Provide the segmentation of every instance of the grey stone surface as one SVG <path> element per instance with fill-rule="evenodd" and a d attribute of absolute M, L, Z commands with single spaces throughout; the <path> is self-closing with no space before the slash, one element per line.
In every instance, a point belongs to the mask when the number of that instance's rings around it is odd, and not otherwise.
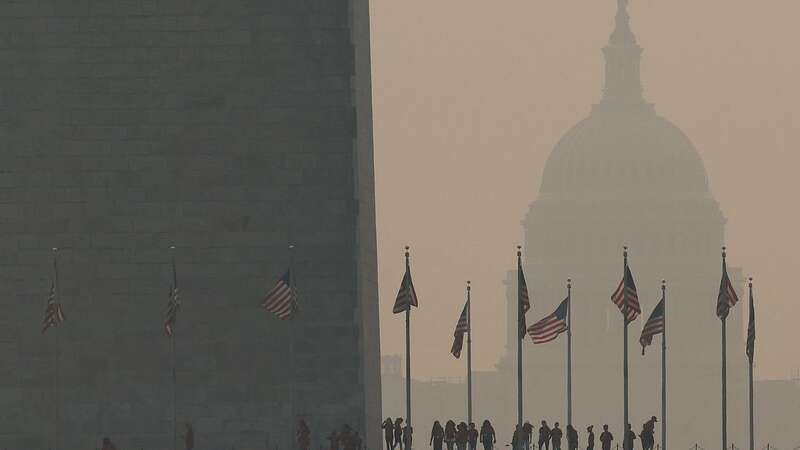
<path fill-rule="evenodd" d="M 54 371 L 56 332 L 60 340 L 60 448 L 94 448 L 105 434 L 124 448 L 172 448 L 170 345 L 162 332 L 162 315 L 170 284 L 169 247 L 174 244 L 183 306 L 177 325 L 178 421 L 194 423 L 199 448 L 262 448 L 267 437 L 284 448 L 291 435 L 289 335 L 294 326 L 296 414 L 307 417 L 317 444 L 334 427 L 346 422 L 362 431 L 378 419 L 380 408 L 368 9 L 366 0 L 42 0 L 0 2 L 0 297 L 6 312 L 0 319 L 0 447 L 36 449 L 54 448 L 55 412 Z M 289 325 L 259 311 L 259 299 L 289 264 L 288 241 L 296 242 L 295 268 L 301 303 L 300 317 Z M 41 336 L 40 327 L 49 284 L 52 247 L 60 247 L 60 295 L 68 319 L 62 328 Z"/>

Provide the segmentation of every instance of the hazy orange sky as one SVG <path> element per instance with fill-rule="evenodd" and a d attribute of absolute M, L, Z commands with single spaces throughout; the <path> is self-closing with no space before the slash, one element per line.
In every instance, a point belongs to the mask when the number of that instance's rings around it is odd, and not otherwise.
<path fill-rule="evenodd" d="M 515 263 L 515 245 L 522 240 L 521 219 L 538 193 L 543 165 L 556 142 L 568 128 L 589 114 L 591 105 L 599 100 L 603 81 L 603 48 L 612 29 L 617 0 L 502 1 L 474 0 L 371 0 L 375 156 L 382 354 L 403 353 L 403 319 L 390 312 L 402 276 L 404 244 L 412 245 L 413 275 L 421 306 L 413 315 L 413 377 L 463 377 L 464 363 L 448 355 L 454 326 L 463 305 L 465 280 L 473 281 L 474 363 L 476 370 L 490 370 L 504 351 L 505 298 L 502 280 Z M 691 137 L 706 165 L 712 191 L 728 220 L 726 234 L 732 263 L 754 277 L 759 321 L 756 364 L 757 378 L 784 378 L 800 369 L 799 291 L 800 261 L 797 250 L 800 221 L 796 197 L 800 189 L 800 127 L 800 51 L 799 3 L 795 0 L 747 1 L 733 0 L 630 0 L 631 26 L 643 48 L 642 75 L 646 99 Z"/>

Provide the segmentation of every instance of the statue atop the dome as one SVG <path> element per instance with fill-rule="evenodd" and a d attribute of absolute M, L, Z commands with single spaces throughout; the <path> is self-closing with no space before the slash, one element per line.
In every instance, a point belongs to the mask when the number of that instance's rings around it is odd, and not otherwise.
<path fill-rule="evenodd" d="M 627 10 L 629 0 L 617 0 L 618 6 L 616 17 L 616 25 L 610 39 L 610 43 L 618 45 L 623 44 L 635 44 L 636 40 L 634 35 L 630 28 L 629 17 Z"/>

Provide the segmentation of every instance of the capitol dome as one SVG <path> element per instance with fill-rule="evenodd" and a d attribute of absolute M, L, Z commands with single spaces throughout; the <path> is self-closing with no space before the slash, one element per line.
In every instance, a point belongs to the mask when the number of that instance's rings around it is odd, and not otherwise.
<path fill-rule="evenodd" d="M 593 108 L 591 115 L 570 129 L 556 145 L 545 166 L 540 192 L 544 194 L 602 193 L 645 195 L 649 193 L 708 194 L 707 178 L 703 162 L 688 137 L 672 123 L 656 114 L 652 106 L 643 99 L 639 70 L 641 51 L 630 28 L 625 0 L 619 0 L 620 6 L 617 13 L 616 26 L 604 51 L 606 59 L 606 77 L 603 100 Z"/>
<path fill-rule="evenodd" d="M 653 113 L 644 115 L 639 114 L 623 117 L 611 111 L 596 111 L 568 131 L 555 147 L 546 164 L 543 174 L 541 189 L 542 194 L 597 192 L 620 193 L 628 192 L 640 194 L 648 192 L 708 193 L 708 185 L 704 165 L 693 145 L 685 134 L 670 122 Z"/>

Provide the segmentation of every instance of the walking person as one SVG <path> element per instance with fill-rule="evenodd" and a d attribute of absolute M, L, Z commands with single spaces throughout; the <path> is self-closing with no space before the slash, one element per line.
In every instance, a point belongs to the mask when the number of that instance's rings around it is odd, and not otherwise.
<path fill-rule="evenodd" d="M 442 450 L 442 445 L 444 438 L 444 430 L 439 421 L 437 419 L 433 425 L 431 432 L 430 440 L 429 445 L 433 446 L 434 450 Z"/>
<path fill-rule="evenodd" d="M 593 426 L 591 425 L 587 427 L 588 436 L 587 441 L 587 450 L 594 450 L 594 447 L 595 435 L 593 431 Z"/>
<path fill-rule="evenodd" d="M 109 438 L 108 437 L 104 437 L 102 441 L 102 446 L 101 450 L 116 450 L 116 448 Z"/>
<path fill-rule="evenodd" d="M 353 435 L 351 427 L 347 423 L 342 427 L 342 431 L 338 434 L 339 440 L 339 444 L 343 450 L 352 450 L 353 444 Z"/>
<path fill-rule="evenodd" d="M 391 418 L 387 417 L 385 421 L 382 423 L 381 427 L 384 431 L 384 435 L 386 444 L 386 450 L 393 450 L 395 444 L 394 441 L 394 425 Z"/>
<path fill-rule="evenodd" d="M 466 450 L 468 439 L 468 431 L 466 423 L 462 422 L 457 426 L 455 439 L 455 443 L 458 450 Z"/>
<path fill-rule="evenodd" d="M 403 441 L 402 443 L 403 433 L 402 427 L 403 419 L 399 417 L 395 419 L 393 430 L 394 432 L 393 450 L 397 445 L 400 450 L 403 450 Z"/>
<path fill-rule="evenodd" d="M 310 450 L 310 430 L 306 423 L 303 419 L 299 419 L 297 424 L 296 439 L 299 450 Z"/>
<path fill-rule="evenodd" d="M 533 436 L 533 426 L 527 420 L 523 425 L 523 444 L 525 450 L 530 450 L 530 446 Z"/>
<path fill-rule="evenodd" d="M 479 433 L 476 427 L 475 423 L 471 422 L 468 426 L 467 436 L 468 442 L 468 446 L 469 450 L 477 450 L 477 444 L 479 437 Z"/>
<path fill-rule="evenodd" d="M 447 448 L 447 450 L 453 450 L 455 441 L 456 433 L 456 423 L 452 420 L 447 420 L 445 427 L 445 436 L 444 440 Z"/>
<path fill-rule="evenodd" d="M 552 445 L 553 450 L 561 450 L 561 441 L 563 436 L 563 432 L 559 427 L 559 423 L 555 422 L 550 434 Z"/>
<path fill-rule="evenodd" d="M 631 424 L 627 424 L 626 429 L 625 435 L 623 443 L 623 450 L 633 450 L 634 446 L 634 442 L 636 439 L 636 433 L 632 429 Z"/>
<path fill-rule="evenodd" d="M 353 444 L 352 446 L 353 450 L 363 450 L 362 447 L 362 439 L 358 432 L 359 431 L 355 431 L 353 437 Z"/>
<path fill-rule="evenodd" d="M 539 430 L 538 448 L 540 450 L 544 447 L 545 450 L 549 450 L 549 445 L 551 430 L 547 424 L 546 420 L 542 420 Z"/>
<path fill-rule="evenodd" d="M 329 450 L 338 450 L 340 449 L 339 440 L 339 436 L 335 430 L 331 432 L 331 434 L 326 438 L 329 442 Z M 390 450 L 392 449 L 388 449 L 386 450 Z"/>
<path fill-rule="evenodd" d="M 511 446 L 513 450 L 521 450 L 521 438 L 522 430 L 520 426 L 521 425 L 516 425 L 512 437 Z"/>
<path fill-rule="evenodd" d="M 496 436 L 495 431 L 492 426 L 489 420 L 485 420 L 482 425 L 480 432 L 480 442 L 483 444 L 484 450 L 493 450 L 494 445 L 496 442 Z"/>
<path fill-rule="evenodd" d="M 611 444 L 614 439 L 613 435 L 608 431 L 609 427 L 607 424 L 603 424 L 603 431 L 600 436 L 601 446 L 602 450 L 611 450 Z"/>
<path fill-rule="evenodd" d="M 413 436 L 413 427 L 408 424 L 403 428 L 402 436 L 404 445 L 406 450 L 412 450 Z"/>
<path fill-rule="evenodd" d="M 655 431 L 655 423 L 657 422 L 657 418 L 653 415 L 650 420 L 649 420 L 643 424 L 642 432 L 640 434 L 640 438 L 642 442 L 642 446 L 643 450 L 653 450 L 655 443 L 654 437 Z"/>
<path fill-rule="evenodd" d="M 576 429 L 570 424 L 568 424 L 566 430 L 568 446 L 568 450 L 578 450 L 578 443 L 579 437 Z"/>

